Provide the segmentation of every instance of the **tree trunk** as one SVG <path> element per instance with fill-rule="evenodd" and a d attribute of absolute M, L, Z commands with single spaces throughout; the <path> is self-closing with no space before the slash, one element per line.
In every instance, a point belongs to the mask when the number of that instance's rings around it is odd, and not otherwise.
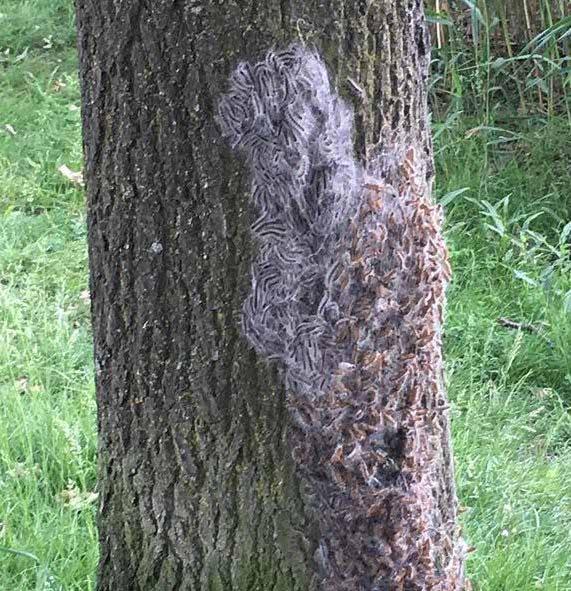
<path fill-rule="evenodd" d="M 383 501 L 388 509 L 355 526 L 357 543 L 333 529 L 328 484 L 316 498 L 312 469 L 332 443 L 322 444 L 304 468 L 299 456 L 311 457 L 313 441 L 291 422 L 296 402 L 284 387 L 283 364 L 268 362 L 243 331 L 243 307 L 251 288 L 253 263 L 259 246 L 251 237 L 250 175 L 231 152 L 217 117 L 220 100 L 228 90 L 228 77 L 241 61 L 259 62 L 271 48 L 285 48 L 293 42 L 316 48 L 331 72 L 332 83 L 355 109 L 355 150 L 369 171 L 399 193 L 411 190 L 432 221 L 429 199 L 433 172 L 426 103 L 429 45 L 420 0 L 378 0 L 317 2 L 312 0 L 216 2 L 197 0 L 76 0 L 88 207 L 90 275 L 99 426 L 100 540 L 99 591 L 157 590 L 288 591 L 318 589 L 462 589 L 462 557 L 456 530 L 456 507 L 448 425 L 440 376 L 419 400 L 395 390 L 392 403 L 396 442 L 389 450 L 397 484 L 408 492 Z M 406 450 L 420 419 L 405 420 L 406 409 L 419 407 L 430 420 L 428 446 L 413 459 Z M 435 339 L 434 367 L 419 366 L 419 374 L 439 372 L 440 335 L 423 335 Z M 360 553 L 367 531 L 378 538 L 375 551 Z M 399 547 L 399 528 L 409 535 L 410 550 Z M 423 500 L 409 511 L 402 508 L 418 493 Z M 440 313 L 440 295 L 433 298 L 434 314 Z M 408 474 L 427 473 L 421 485 Z M 379 558 L 379 546 L 389 543 L 385 558 Z M 347 507 L 339 505 L 348 523 Z"/>

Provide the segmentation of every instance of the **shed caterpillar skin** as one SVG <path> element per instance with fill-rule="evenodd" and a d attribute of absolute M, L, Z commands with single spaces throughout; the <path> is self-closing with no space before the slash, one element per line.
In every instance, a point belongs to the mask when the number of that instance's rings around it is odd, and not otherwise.
<path fill-rule="evenodd" d="M 414 147 L 391 152 L 390 184 L 380 156 L 365 171 L 353 156 L 353 113 L 332 88 L 325 65 L 317 53 L 295 44 L 283 51 L 271 51 L 257 64 L 240 63 L 230 78 L 229 89 L 219 102 L 218 123 L 229 144 L 243 155 L 251 175 L 251 203 L 256 216 L 251 229 L 260 249 L 252 267 L 252 290 L 243 305 L 241 330 L 260 356 L 279 362 L 284 370 L 288 406 L 295 426 L 293 455 L 308 486 L 308 503 L 322 534 L 315 556 L 320 588 L 332 591 L 396 589 L 458 591 L 464 587 L 463 563 L 464 546 L 455 528 L 456 492 L 440 474 L 453 462 L 442 445 L 442 432 L 448 430 L 447 404 L 442 382 L 441 329 L 444 294 L 450 270 L 440 231 L 440 213 L 430 201 L 430 190 Z"/>

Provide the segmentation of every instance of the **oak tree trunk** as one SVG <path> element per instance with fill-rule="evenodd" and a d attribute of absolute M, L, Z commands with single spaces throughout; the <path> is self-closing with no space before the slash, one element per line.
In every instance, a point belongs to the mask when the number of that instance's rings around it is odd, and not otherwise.
<path fill-rule="evenodd" d="M 382 161 L 394 150 L 414 149 L 425 193 L 430 191 L 433 171 L 426 102 L 429 48 L 421 0 L 241 1 L 169 0 L 76 0 L 88 209 L 90 277 L 98 407 L 100 507 L 99 522 L 101 552 L 98 576 L 98 591 L 222 590 L 301 591 L 318 588 L 320 540 L 324 535 L 306 501 L 303 478 L 291 455 L 291 421 L 279 367 L 257 356 L 241 331 L 241 310 L 250 288 L 250 271 L 256 248 L 252 238 L 249 176 L 223 139 L 215 115 L 230 74 L 240 61 L 259 61 L 269 49 L 298 43 L 317 48 L 330 70 L 332 82 L 356 111 L 356 154 L 365 159 L 372 145 Z M 456 508 L 447 418 L 439 418 L 439 511 L 448 531 L 454 529 Z M 435 572 L 434 583 L 415 584 L 412 571 L 406 583 L 388 580 L 354 589 L 461 589 L 460 582 L 448 583 Z M 395 168 L 386 163 L 385 170 L 388 181 Z M 452 546 L 442 556 L 453 556 Z"/>

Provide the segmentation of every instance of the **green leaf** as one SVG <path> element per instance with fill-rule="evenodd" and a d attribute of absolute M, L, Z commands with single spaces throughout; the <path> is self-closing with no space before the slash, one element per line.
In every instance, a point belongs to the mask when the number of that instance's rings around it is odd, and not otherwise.
<path fill-rule="evenodd" d="M 452 26 L 454 24 L 450 17 L 446 13 L 433 11 L 431 10 L 426 10 L 425 13 L 427 23 L 436 24 L 440 24 L 448 26 Z"/>
<path fill-rule="evenodd" d="M 568 240 L 571 233 L 571 222 L 568 222 L 564 227 L 561 232 L 559 239 L 559 243 L 562 247 Z"/>
<path fill-rule="evenodd" d="M 443 196 L 439 201 L 442 206 L 446 206 L 452 202 L 455 198 L 461 195 L 470 190 L 470 187 L 465 187 L 450 192 Z"/>
<path fill-rule="evenodd" d="M 40 560 L 33 554 L 26 551 L 16 550 L 8 547 L 0 546 L 0 552 L 3 552 L 30 559 L 34 561 L 38 564 L 40 564 Z"/>
<path fill-rule="evenodd" d="M 513 270 L 514 274 L 517 278 L 522 280 L 526 283 L 530 285 L 535 287 L 539 287 L 539 286 L 538 282 L 530 277 L 525 273 L 521 271 L 517 270 Z"/>

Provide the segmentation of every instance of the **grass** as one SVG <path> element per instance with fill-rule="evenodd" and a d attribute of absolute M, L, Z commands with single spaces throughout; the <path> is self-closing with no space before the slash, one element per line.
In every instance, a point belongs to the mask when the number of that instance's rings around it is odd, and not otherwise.
<path fill-rule="evenodd" d="M 81 159 L 81 152 L 72 9 L 69 2 L 0 2 L 0 399 L 0 591 L 91 589 L 97 557 L 94 505 L 96 440 L 89 316 L 86 298 L 86 237 L 83 196 L 56 170 L 61 163 L 78 170 Z"/>
<path fill-rule="evenodd" d="M 571 78 L 569 63 L 571 16 L 564 0 L 437 0 L 426 0 L 427 16 L 431 26 L 435 46 L 433 52 L 433 108 L 435 113 L 440 113 L 443 106 L 451 104 L 453 108 L 477 113 L 488 123 L 493 110 L 500 108 L 512 116 L 540 113 L 552 115 L 558 112 L 565 112 L 571 125 L 571 97 L 569 93 Z"/>
<path fill-rule="evenodd" d="M 486 113 L 461 113 L 462 104 L 449 104 L 434 127 L 438 175 L 437 196 L 447 210 L 446 233 L 454 266 L 445 333 L 448 387 L 453 407 L 453 427 L 458 483 L 465 535 L 475 549 L 467 564 L 475 589 L 483 591 L 571 591 L 571 264 L 570 260 L 571 216 L 571 136 L 565 111 L 511 119 L 491 102 Z M 56 170 L 62 163 L 77 171 L 82 166 L 72 11 L 68 0 L 3 0 L 0 10 L 0 399 L 0 591 L 91 590 L 97 557 L 94 511 L 96 439 L 89 318 L 87 301 L 86 242 L 83 195 Z M 506 329 L 496 322 L 500 316 L 539 327 L 535 333 Z"/>

